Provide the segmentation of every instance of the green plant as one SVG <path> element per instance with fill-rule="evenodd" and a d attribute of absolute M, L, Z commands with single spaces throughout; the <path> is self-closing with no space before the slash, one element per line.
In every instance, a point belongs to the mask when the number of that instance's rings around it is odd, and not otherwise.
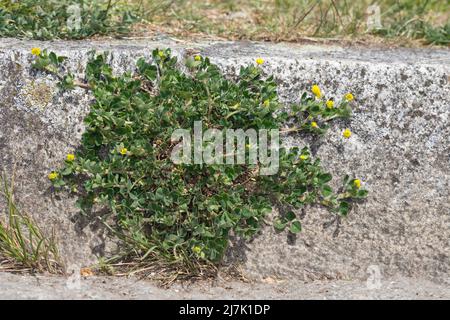
<path fill-rule="evenodd" d="M 424 31 L 425 37 L 430 44 L 441 45 L 447 45 L 447 47 L 450 43 L 450 23 L 448 23 L 442 27 L 435 27 L 427 25 Z"/>
<path fill-rule="evenodd" d="M 32 218 L 18 208 L 13 196 L 13 178 L 9 182 L 4 172 L 0 178 L 1 190 L 0 188 L 0 196 L 5 200 L 6 214 L 6 219 L 0 219 L 0 261 L 2 265 L 6 265 L 8 269 L 15 270 L 24 268 L 39 271 L 47 271 L 53 273 L 60 273 L 62 270 L 54 237 L 47 237 Z"/>
<path fill-rule="evenodd" d="M 83 86 L 83 84 L 78 82 L 74 80 L 74 75 L 67 71 L 62 67 L 62 63 L 68 58 L 64 56 L 58 56 L 53 52 L 48 53 L 46 49 L 41 52 L 40 48 L 32 48 L 32 54 L 37 56 L 37 57 L 32 64 L 32 67 L 38 70 L 44 71 L 52 74 L 59 78 L 58 86 L 62 89 L 67 90 L 72 89 L 76 86 Z"/>
<path fill-rule="evenodd" d="M 350 1 L 324 0 L 278 0 L 274 1 L 260 0 L 237 0 L 215 1 L 191 0 L 188 1 L 174 1 L 170 10 L 143 15 L 154 27 L 159 28 L 165 32 L 185 37 L 189 37 L 199 32 L 205 35 L 216 35 L 234 40 L 246 39 L 268 41 L 305 41 L 310 37 L 319 38 L 325 38 L 331 41 L 352 39 L 375 42 L 385 41 L 405 44 L 416 43 L 419 38 L 420 42 L 447 45 L 450 37 L 447 26 L 449 8 L 448 1 L 436 0 L 379 0 L 375 2 L 371 0 Z M 369 7 L 376 4 L 380 9 L 381 30 L 376 29 L 368 30 L 367 20 L 372 14 Z"/>
<path fill-rule="evenodd" d="M 0 0 L 0 37 L 12 37 L 42 39 L 44 40 L 58 38 L 69 39 L 80 39 L 97 35 L 102 35 L 109 34 L 116 35 L 128 32 L 128 28 L 132 22 L 136 20 L 133 9 L 129 4 L 110 0 L 97 0 L 93 1 L 75 0 L 23 0 L 19 1 L 5 0 Z"/>
<path fill-rule="evenodd" d="M 192 128 L 195 121 L 202 120 L 203 129 L 280 129 L 282 134 L 300 133 L 320 135 L 326 132 L 330 120 L 350 117 L 352 94 L 341 101 L 323 98 L 318 86 L 313 87 L 314 97 L 303 93 L 300 104 L 291 105 L 288 112 L 278 100 L 276 84 L 272 76 L 264 78 L 260 65 L 265 62 L 259 58 L 256 65 L 242 67 L 236 82 L 225 78 L 219 69 L 207 58 L 198 56 L 185 60 L 186 72 L 182 72 L 170 50 L 157 50 L 152 53 L 152 61 L 138 59 L 136 72 L 115 76 L 105 54 L 93 55 L 87 64 L 85 81 L 81 85 L 92 90 L 95 100 L 85 120 L 86 131 L 83 135 L 80 149 L 73 155 L 69 154 L 62 168 L 50 174 L 49 178 L 54 184 L 78 195 L 80 208 L 87 213 L 95 205 L 108 208 L 109 214 L 103 217 L 113 233 L 122 240 L 120 259 L 136 259 L 141 262 L 150 262 L 179 269 L 186 274 L 195 274 L 205 266 L 219 263 L 227 250 L 230 236 L 235 235 L 249 239 L 258 233 L 268 213 L 277 207 L 281 213 L 273 225 L 280 231 L 287 227 L 291 233 L 299 233 L 302 225 L 294 210 L 317 204 L 325 206 L 336 216 L 346 216 L 354 202 L 367 196 L 367 191 L 361 188 L 360 181 L 346 176 L 342 188 L 336 193 L 329 184 L 333 177 L 320 166 L 320 159 L 314 159 L 308 148 L 280 149 L 278 173 L 271 175 L 258 175 L 258 165 L 242 164 L 236 165 L 175 164 L 169 156 L 175 144 L 170 138 L 176 128 Z M 37 56 L 34 66 L 46 65 L 49 56 L 45 51 Z M 283 128 L 285 123 L 297 123 L 295 127 Z M 46 67 L 41 69 L 48 73 L 57 71 Z M 59 64 L 60 59 L 55 55 L 51 60 Z"/>
<path fill-rule="evenodd" d="M 378 30 L 372 31 L 376 34 L 382 35 L 386 37 L 397 37 L 415 39 L 423 39 L 425 43 L 436 45 L 448 45 L 450 41 L 450 25 L 448 22 L 448 5 L 444 5 L 441 1 L 424 0 L 414 1 L 405 0 L 392 3 L 382 13 L 384 23 L 384 27 Z M 433 20 L 442 21 L 437 23 Z"/>

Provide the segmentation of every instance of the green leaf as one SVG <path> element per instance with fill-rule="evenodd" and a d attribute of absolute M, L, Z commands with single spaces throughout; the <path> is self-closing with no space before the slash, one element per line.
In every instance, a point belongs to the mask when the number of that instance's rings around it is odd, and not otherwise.
<path fill-rule="evenodd" d="M 346 216 L 348 214 L 349 208 L 350 207 L 349 203 L 345 201 L 341 201 L 339 205 L 339 213 L 344 216 Z"/>
<path fill-rule="evenodd" d="M 73 171 L 71 167 L 68 167 L 64 168 L 61 172 L 62 175 L 65 176 L 72 174 Z"/>
<path fill-rule="evenodd" d="M 57 60 L 59 64 L 60 63 L 61 63 L 67 59 L 67 57 L 63 56 L 58 56 Z"/>
<path fill-rule="evenodd" d="M 287 222 L 279 218 L 276 218 L 273 223 L 274 228 L 278 231 L 282 231 L 285 230 L 286 226 L 287 226 Z"/>
<path fill-rule="evenodd" d="M 301 232 L 302 228 L 301 226 L 301 222 L 298 220 L 294 220 L 293 222 L 292 220 L 289 231 L 294 234 L 296 234 L 300 232 Z"/>
<path fill-rule="evenodd" d="M 319 180 L 321 184 L 324 184 L 332 180 L 332 175 L 328 173 L 324 173 L 324 174 L 319 175 Z"/>
<path fill-rule="evenodd" d="M 241 210 L 241 213 L 243 217 L 248 218 L 252 217 L 253 216 L 253 212 L 250 210 L 246 208 L 245 208 Z"/>
<path fill-rule="evenodd" d="M 58 62 L 58 59 L 55 53 L 54 52 L 50 52 L 49 57 L 50 60 L 52 64 L 54 64 L 56 67 L 59 63 Z"/>
<path fill-rule="evenodd" d="M 190 58 L 188 59 L 187 59 L 185 63 L 186 67 L 190 68 L 192 68 L 190 69 L 195 68 L 201 65 L 202 62 L 200 61 L 195 61 L 194 59 Z"/>
<path fill-rule="evenodd" d="M 333 190 L 332 189 L 329 185 L 326 184 L 322 186 L 322 194 L 325 198 L 331 196 L 333 194 Z"/>
<path fill-rule="evenodd" d="M 368 193 L 368 191 L 364 189 L 362 189 L 358 191 L 357 195 L 359 198 L 363 198 L 367 197 Z"/>
<path fill-rule="evenodd" d="M 296 218 L 296 214 L 292 211 L 289 211 L 287 212 L 285 217 L 287 221 L 292 221 Z"/>

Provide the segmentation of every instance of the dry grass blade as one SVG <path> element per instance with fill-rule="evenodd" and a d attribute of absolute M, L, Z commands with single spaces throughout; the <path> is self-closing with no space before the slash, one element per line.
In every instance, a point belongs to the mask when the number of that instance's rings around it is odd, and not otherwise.
<path fill-rule="evenodd" d="M 249 1 L 235 0 L 211 1 L 196 0 L 182 1 L 155 1 L 128 0 L 132 3 L 140 2 L 143 7 L 142 17 L 147 19 L 147 30 L 161 33 L 190 38 L 213 36 L 231 40 L 249 39 L 254 40 L 300 42 L 307 37 L 349 39 L 372 43 L 384 41 L 389 44 L 396 44 L 400 38 L 404 44 L 418 44 L 416 39 L 421 39 L 425 43 L 448 45 L 448 3 L 440 0 L 381 0 L 376 2 L 367 0 L 357 1 L 315 0 L 253 0 Z M 368 29 L 368 9 L 374 5 L 380 9 L 381 28 Z M 163 7 L 167 10 L 155 10 Z"/>
<path fill-rule="evenodd" d="M 113 263 L 107 264 L 109 270 L 115 270 L 111 273 L 115 276 L 124 277 L 135 276 L 141 279 L 147 279 L 156 281 L 163 287 L 167 287 L 177 281 L 186 282 L 197 280 L 215 279 L 217 277 L 218 271 L 217 267 L 213 265 L 199 265 L 197 271 L 193 272 L 180 265 L 171 265 L 166 262 L 161 260 L 157 261 L 156 260 L 150 261 L 140 261 L 136 260 L 128 263 Z"/>

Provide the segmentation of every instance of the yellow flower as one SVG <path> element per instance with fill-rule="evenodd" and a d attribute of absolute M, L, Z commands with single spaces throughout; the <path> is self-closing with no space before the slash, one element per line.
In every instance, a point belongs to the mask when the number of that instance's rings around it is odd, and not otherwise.
<path fill-rule="evenodd" d="M 348 128 L 344 130 L 343 135 L 345 138 L 350 138 L 350 137 L 352 133 Z"/>
<path fill-rule="evenodd" d="M 70 162 L 74 161 L 75 157 L 74 154 L 67 154 L 66 159 L 66 160 Z"/>
<path fill-rule="evenodd" d="M 301 154 L 299 158 L 302 160 L 306 160 L 310 157 L 307 155 L 302 154 L 302 156 Z"/>
<path fill-rule="evenodd" d="M 48 175 L 48 179 L 50 180 L 54 180 L 58 178 L 58 173 L 54 172 L 52 172 Z"/>
<path fill-rule="evenodd" d="M 197 246 L 194 246 L 196 247 L 192 247 L 194 248 L 192 249 L 194 253 L 198 254 L 202 251 L 201 247 Z"/>
<path fill-rule="evenodd" d="M 353 94 L 352 93 L 348 93 L 345 95 L 345 99 L 348 101 L 352 101 L 354 98 Z"/>
<path fill-rule="evenodd" d="M 265 107 L 268 107 L 270 104 L 270 100 L 268 99 L 266 99 L 263 103 Z"/>
<path fill-rule="evenodd" d="M 258 65 L 262 65 L 264 63 L 264 59 L 262 58 L 258 58 L 257 57 L 256 62 Z"/>
<path fill-rule="evenodd" d="M 333 100 L 329 100 L 326 102 L 326 106 L 330 109 L 334 107 L 334 101 Z"/>
<path fill-rule="evenodd" d="M 356 188 L 360 188 L 361 184 L 361 181 L 359 179 L 355 179 L 354 178 L 353 183 Z"/>
<path fill-rule="evenodd" d="M 158 52 L 159 57 L 163 58 L 164 56 L 164 52 L 160 50 Z"/>
<path fill-rule="evenodd" d="M 312 93 L 318 98 L 320 98 L 322 94 L 321 95 L 321 91 L 318 85 L 313 85 L 311 89 Z"/>
<path fill-rule="evenodd" d="M 126 155 L 128 150 L 126 149 L 128 148 L 121 148 L 120 153 L 120 154 L 125 155 Z"/>
<path fill-rule="evenodd" d="M 36 47 L 31 49 L 31 53 L 36 56 L 39 56 L 41 53 L 41 49 Z"/>
<path fill-rule="evenodd" d="M 201 56 L 200 55 L 196 55 L 194 58 L 195 61 L 201 61 Z"/>
<path fill-rule="evenodd" d="M 314 121 L 312 122 L 311 123 L 311 127 L 316 128 L 318 127 L 317 123 Z"/>

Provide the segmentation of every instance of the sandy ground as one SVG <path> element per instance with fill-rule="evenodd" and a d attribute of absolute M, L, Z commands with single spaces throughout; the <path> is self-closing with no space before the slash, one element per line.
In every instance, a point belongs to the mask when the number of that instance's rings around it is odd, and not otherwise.
<path fill-rule="evenodd" d="M 73 277 L 63 277 L 36 275 L 22 275 L 7 273 L 0 273 L 0 299 L 367 299 L 450 299 L 450 286 L 427 281 L 408 278 L 395 278 L 375 283 L 364 281 L 347 281 L 343 280 L 321 281 L 306 283 L 295 281 L 280 281 L 269 279 L 263 282 L 249 283 L 234 281 L 199 282 L 187 285 L 177 284 L 173 285 L 169 288 L 161 288 L 154 282 L 129 278 L 100 277 L 94 276 L 85 278 Z"/>

